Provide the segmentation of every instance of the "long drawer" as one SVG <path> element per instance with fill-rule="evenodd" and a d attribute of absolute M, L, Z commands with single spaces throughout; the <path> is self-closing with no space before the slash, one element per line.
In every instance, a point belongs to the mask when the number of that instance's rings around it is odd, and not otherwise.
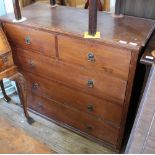
<path fill-rule="evenodd" d="M 116 145 L 118 137 L 119 129 L 106 124 L 103 122 L 94 118 L 87 114 L 85 114 L 69 108 L 61 104 L 59 104 L 46 98 L 41 97 L 31 93 L 27 96 L 29 97 L 28 99 L 29 107 L 34 110 L 62 124 L 73 127 L 73 128 L 78 129 L 83 132 L 89 135 L 91 135 L 95 137 L 105 141 L 111 144 Z"/>
<path fill-rule="evenodd" d="M 85 94 L 81 92 L 76 90 L 69 87 L 67 87 L 59 83 L 55 82 L 51 80 L 50 81 L 45 79 L 46 78 L 39 77 L 33 74 L 28 73 L 24 73 L 25 76 L 28 83 L 28 87 L 30 92 L 49 98 L 66 105 L 70 107 L 72 107 L 82 112 L 84 112 L 92 115 L 103 120 L 107 123 L 117 126 L 120 126 L 122 114 L 123 107 L 104 100 L 102 100 L 93 96 Z"/>
<path fill-rule="evenodd" d="M 85 66 L 88 68 L 93 69 L 99 69 L 102 71 L 107 72 L 122 79 L 126 80 L 128 79 L 129 69 L 131 58 L 131 51 L 114 47 L 99 44 L 91 41 L 75 39 L 70 37 L 58 35 L 58 46 L 59 56 L 62 61 Z"/>
<path fill-rule="evenodd" d="M 14 56 L 16 64 L 23 70 L 26 70 L 32 73 L 37 73 L 35 74 L 41 75 L 47 78 L 51 79 L 51 78 L 61 82 L 67 85 L 75 88 L 90 94 L 93 95 L 97 96 L 104 99 L 110 100 L 119 104 L 123 104 L 126 90 L 126 86 L 127 82 L 118 78 L 111 76 L 105 72 L 95 71 L 97 70 L 94 71 L 81 67 L 70 64 L 64 63 L 63 62 L 54 60 L 32 52 L 23 50 L 18 48 L 19 49 L 14 49 Z"/>
<path fill-rule="evenodd" d="M 55 37 L 53 34 L 49 33 L 34 29 L 26 27 L 24 27 L 17 25 L 6 23 L 5 22 L 4 26 L 8 39 L 12 42 L 10 43 L 14 45 L 12 46 L 17 46 L 23 48 L 32 50 L 36 52 L 38 52 L 47 56 L 54 57 L 56 56 L 55 43 Z"/>

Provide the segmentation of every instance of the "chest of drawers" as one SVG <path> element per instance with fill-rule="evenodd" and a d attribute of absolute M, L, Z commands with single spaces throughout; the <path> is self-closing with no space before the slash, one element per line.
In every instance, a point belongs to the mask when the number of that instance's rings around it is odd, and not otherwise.
<path fill-rule="evenodd" d="M 142 47 L 144 47 L 154 27 L 154 21 L 125 16 L 123 19 L 115 19 L 108 14 L 103 13 L 99 15 L 99 23 L 98 28 L 102 35 L 100 39 L 96 40 L 86 39 L 83 38 L 83 32 L 87 30 L 86 24 L 87 12 L 83 10 L 79 10 L 71 8 L 60 7 L 52 8 L 48 5 L 37 3 L 23 9 L 23 15 L 29 19 L 21 24 L 11 24 L 12 14 L 1 18 L 5 32 L 12 46 L 14 61 L 27 80 L 28 86 L 28 103 L 30 108 L 36 112 L 57 123 L 62 126 L 91 139 L 106 145 L 120 151 L 124 130 L 133 84 L 139 54 L 142 53 Z M 119 40 L 125 40 L 128 44 L 121 44 Z M 40 11 L 42 12 L 42 17 L 36 14 Z M 134 39 L 136 46 L 130 44 Z M 32 10 L 34 11 L 32 15 Z"/>

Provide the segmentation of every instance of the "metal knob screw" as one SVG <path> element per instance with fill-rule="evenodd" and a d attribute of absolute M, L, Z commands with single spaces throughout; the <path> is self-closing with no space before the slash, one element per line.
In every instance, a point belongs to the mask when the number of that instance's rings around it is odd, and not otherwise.
<path fill-rule="evenodd" d="M 88 61 L 94 62 L 95 60 L 94 54 L 91 52 L 89 53 L 88 54 Z"/>

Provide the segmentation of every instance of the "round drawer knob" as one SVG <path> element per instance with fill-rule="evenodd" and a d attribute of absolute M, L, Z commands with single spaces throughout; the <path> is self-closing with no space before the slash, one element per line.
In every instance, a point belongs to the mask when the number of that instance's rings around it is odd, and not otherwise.
<path fill-rule="evenodd" d="M 39 84 L 37 83 L 33 83 L 32 86 L 33 89 L 38 89 L 39 88 Z"/>
<path fill-rule="evenodd" d="M 89 80 L 87 81 L 87 85 L 89 88 L 93 88 L 94 86 L 94 81 L 93 80 Z"/>
<path fill-rule="evenodd" d="M 89 52 L 88 55 L 88 61 L 94 62 L 95 60 L 94 54 L 91 52 Z"/>
<path fill-rule="evenodd" d="M 25 43 L 28 44 L 26 45 L 31 44 L 31 40 L 29 36 L 26 36 L 25 39 Z"/>
<path fill-rule="evenodd" d="M 94 128 L 90 125 L 86 125 L 86 130 L 88 131 L 92 131 L 93 129 Z"/>
<path fill-rule="evenodd" d="M 33 60 L 28 60 L 28 63 L 31 68 L 35 66 L 35 64 Z"/>
<path fill-rule="evenodd" d="M 94 108 L 92 104 L 89 104 L 87 107 L 88 112 L 93 112 L 94 110 Z"/>

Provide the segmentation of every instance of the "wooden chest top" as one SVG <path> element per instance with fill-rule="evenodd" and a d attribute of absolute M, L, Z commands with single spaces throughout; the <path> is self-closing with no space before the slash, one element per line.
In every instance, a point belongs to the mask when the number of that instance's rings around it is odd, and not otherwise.
<path fill-rule="evenodd" d="M 83 37 L 84 32 L 88 31 L 88 11 L 83 9 L 75 9 L 75 8 L 59 6 L 54 8 L 47 4 L 43 4 L 38 2 L 34 4 L 26 7 L 22 10 L 22 12 L 23 16 L 27 18 L 28 20 L 20 24 L 24 25 L 42 29 L 52 31 L 56 33 L 61 33 L 65 34 L 79 37 Z M 96 41 L 101 41 L 106 43 L 113 44 L 121 46 L 130 48 L 131 49 L 140 49 L 142 45 L 144 47 L 152 32 L 155 26 L 155 21 L 151 20 L 134 17 L 126 16 L 123 17 L 125 18 L 114 18 L 108 13 L 102 12 L 98 12 L 98 31 L 101 32 L 101 38 Z M 12 19 L 14 19 L 14 14 L 12 13 L 6 16 L 0 17 L 1 20 L 9 22 L 12 22 Z M 120 43 L 120 41 L 124 41 L 128 43 L 124 45 L 124 44 Z M 136 46 L 130 45 L 129 43 L 134 43 L 138 45 Z"/>

